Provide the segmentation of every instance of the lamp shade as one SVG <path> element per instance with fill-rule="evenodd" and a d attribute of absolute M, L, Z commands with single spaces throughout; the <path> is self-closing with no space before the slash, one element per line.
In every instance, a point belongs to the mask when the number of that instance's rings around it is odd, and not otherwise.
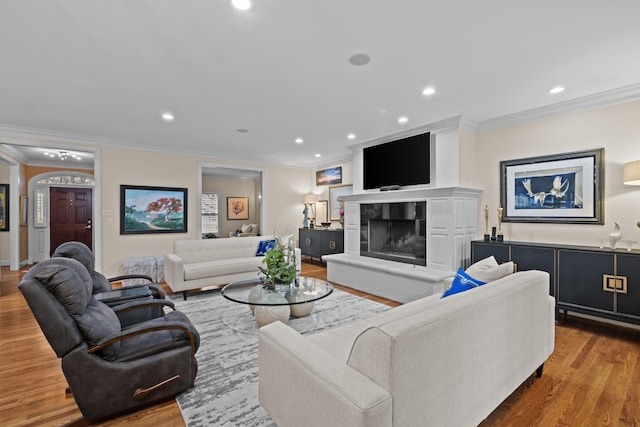
<path fill-rule="evenodd" d="M 309 204 L 317 202 L 319 199 L 318 195 L 312 194 L 305 194 L 303 200 L 304 204 Z"/>
<path fill-rule="evenodd" d="M 637 160 L 624 164 L 624 170 L 623 174 L 624 184 L 629 185 L 640 185 L 640 160 Z"/>

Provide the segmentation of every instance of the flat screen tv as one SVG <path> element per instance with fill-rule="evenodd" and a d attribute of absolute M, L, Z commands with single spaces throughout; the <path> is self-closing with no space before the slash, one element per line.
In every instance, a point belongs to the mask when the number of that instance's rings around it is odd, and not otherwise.
<path fill-rule="evenodd" d="M 425 133 L 369 147 L 363 149 L 363 186 L 364 190 L 402 186 L 426 184 L 430 184 L 430 133 Z"/>

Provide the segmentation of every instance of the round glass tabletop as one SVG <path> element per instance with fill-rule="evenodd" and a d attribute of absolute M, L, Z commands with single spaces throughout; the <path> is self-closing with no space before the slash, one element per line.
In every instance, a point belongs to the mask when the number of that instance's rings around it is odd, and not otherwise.
<path fill-rule="evenodd" d="M 239 303 L 260 306 L 276 306 L 304 304 L 319 300 L 329 295 L 333 292 L 333 287 L 325 280 L 301 276 L 297 278 L 295 282 L 290 285 L 277 285 L 274 291 L 265 287 L 259 278 L 233 282 L 222 288 L 221 293 L 226 299 Z"/>

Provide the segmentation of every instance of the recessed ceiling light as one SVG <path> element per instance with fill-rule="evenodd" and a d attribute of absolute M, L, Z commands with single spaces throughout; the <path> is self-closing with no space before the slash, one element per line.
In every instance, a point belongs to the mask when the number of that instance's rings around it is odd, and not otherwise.
<path fill-rule="evenodd" d="M 435 94 L 435 89 L 431 87 L 426 87 L 422 92 L 423 95 L 428 96 Z"/>
<path fill-rule="evenodd" d="M 321 154 L 317 153 L 313 155 L 315 156 L 314 157 L 318 158 L 321 157 Z"/>
<path fill-rule="evenodd" d="M 174 115 L 170 112 L 164 112 L 162 115 L 162 119 L 166 122 L 170 122 L 174 120 Z"/>
<path fill-rule="evenodd" d="M 351 133 L 347 135 L 347 138 L 350 140 L 352 140 L 356 138 L 356 135 L 352 133 Z"/>
<path fill-rule="evenodd" d="M 549 93 L 552 94 L 557 94 L 562 92 L 566 89 L 565 88 L 560 86 L 557 86 L 549 90 Z"/>
<path fill-rule="evenodd" d="M 407 123 L 408 121 L 408 117 L 404 116 L 402 116 L 398 118 L 398 123 L 403 124 Z"/>
<path fill-rule="evenodd" d="M 239 10 L 246 10 L 250 9 L 252 4 L 250 0 L 232 0 L 231 2 L 234 7 Z"/>
<path fill-rule="evenodd" d="M 356 54 L 350 57 L 349 59 L 349 63 L 356 66 L 360 66 L 365 65 L 370 62 L 371 59 L 369 55 L 364 54 L 360 53 L 362 54 Z"/>
<path fill-rule="evenodd" d="M 305 141 L 301 138 L 296 138 L 295 141 L 296 144 L 301 144 Z"/>
<path fill-rule="evenodd" d="M 248 129 L 240 128 L 235 130 L 238 132 L 241 133 L 248 133 L 249 131 Z"/>

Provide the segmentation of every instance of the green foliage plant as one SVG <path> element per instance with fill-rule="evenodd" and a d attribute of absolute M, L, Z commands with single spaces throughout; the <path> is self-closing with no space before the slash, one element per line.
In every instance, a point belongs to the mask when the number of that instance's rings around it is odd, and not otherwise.
<path fill-rule="evenodd" d="M 276 284 L 290 284 L 296 279 L 296 262 L 295 251 L 291 245 L 284 246 L 280 238 L 276 237 L 276 241 L 273 248 L 267 251 L 262 262 L 265 264 L 265 267 L 259 267 L 259 269 L 265 276 L 263 280 L 268 288 L 274 288 Z"/>

